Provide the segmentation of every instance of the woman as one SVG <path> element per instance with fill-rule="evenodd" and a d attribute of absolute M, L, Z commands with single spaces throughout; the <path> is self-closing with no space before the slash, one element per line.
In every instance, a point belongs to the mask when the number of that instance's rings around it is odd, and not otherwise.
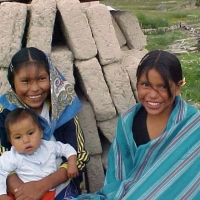
<path fill-rule="evenodd" d="M 44 129 L 43 132 L 43 139 L 48 140 L 55 140 L 70 144 L 77 150 L 77 166 L 79 170 L 80 177 L 71 180 L 67 180 L 66 175 L 67 161 L 62 165 L 63 161 L 62 159 L 57 161 L 57 165 L 61 167 L 54 173 L 40 181 L 24 183 L 14 174 L 9 176 L 8 183 L 9 192 L 15 195 L 15 199 L 39 199 L 48 191 L 53 188 L 57 187 L 56 199 L 69 199 L 80 194 L 80 189 L 81 173 L 84 169 L 86 164 L 89 160 L 89 155 L 84 146 L 84 138 L 76 116 L 81 109 L 81 105 L 75 93 L 72 85 L 66 81 L 57 69 L 53 67 L 47 55 L 43 52 L 36 48 L 31 47 L 29 48 L 23 48 L 13 56 L 8 71 L 8 80 L 12 89 L 0 97 L 0 126 L 1 148 L 1 152 L 9 150 L 11 146 L 7 139 L 4 127 L 5 116 L 11 111 L 19 107 L 32 109 L 39 115 L 40 121 Z"/>
<path fill-rule="evenodd" d="M 167 52 L 158 50 L 147 53 L 141 61 L 138 67 L 136 75 L 137 79 L 138 98 L 140 102 L 126 111 L 120 116 L 117 124 L 115 137 L 110 149 L 108 159 L 108 170 L 106 175 L 105 186 L 95 194 L 80 196 L 79 199 L 98 199 L 129 200 L 138 199 L 161 200 L 166 199 L 168 200 L 191 199 L 195 200 L 200 198 L 200 129 L 200 114 L 199 110 L 185 102 L 180 95 L 183 78 L 181 66 L 180 62 L 176 56 Z"/>

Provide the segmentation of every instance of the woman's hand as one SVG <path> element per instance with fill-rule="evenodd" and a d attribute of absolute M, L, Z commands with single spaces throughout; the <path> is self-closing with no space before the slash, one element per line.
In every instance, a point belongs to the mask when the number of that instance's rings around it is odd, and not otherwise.
<path fill-rule="evenodd" d="M 8 193 L 13 195 L 13 196 L 15 195 L 14 190 L 19 187 L 23 184 L 23 180 L 22 182 L 17 175 L 17 174 L 14 173 L 10 175 L 7 177 L 7 187 Z"/>
<path fill-rule="evenodd" d="M 8 195 L 4 194 L 2 195 L 0 195 L 0 200 L 12 200 Z"/>
<path fill-rule="evenodd" d="M 15 194 L 14 197 L 15 195 L 16 200 L 22 200 L 26 199 L 31 200 L 37 200 L 41 199 L 46 192 L 47 191 L 47 187 L 45 187 L 43 180 L 39 181 L 35 181 L 24 183 L 19 187 L 14 190 Z"/>
<path fill-rule="evenodd" d="M 9 192 L 15 196 L 16 200 L 25 200 L 23 199 L 30 200 L 37 200 L 41 199 L 44 194 L 51 189 L 56 187 L 62 183 L 68 180 L 67 175 L 67 170 L 64 168 L 59 168 L 56 172 L 38 181 L 34 181 L 26 183 L 23 183 L 15 174 L 10 176 L 14 176 L 9 178 L 7 182 L 9 183 L 8 185 L 10 189 Z"/>
<path fill-rule="evenodd" d="M 26 199 L 30 200 L 41 199 L 41 198 L 45 193 L 48 190 L 46 182 L 42 179 L 41 181 L 34 181 L 27 183 L 22 182 L 16 174 L 11 174 L 13 175 L 8 176 L 7 180 L 7 184 L 8 192 L 14 196 L 16 200 L 21 200 Z M 9 200 L 11 200 L 9 196 Z M 5 200 L 7 200 L 6 198 Z"/>

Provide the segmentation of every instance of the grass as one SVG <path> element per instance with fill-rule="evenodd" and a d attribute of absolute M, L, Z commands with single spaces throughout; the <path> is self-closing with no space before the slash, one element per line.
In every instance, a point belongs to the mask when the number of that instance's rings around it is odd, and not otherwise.
<path fill-rule="evenodd" d="M 137 16 L 142 26 L 142 28 L 155 28 L 162 27 L 178 23 L 181 21 L 194 20 L 199 16 L 199 9 L 189 9 L 191 5 L 194 5 L 196 1 L 195 0 L 191 0 L 187 1 L 179 0 L 174 1 L 168 0 L 163 1 L 163 3 L 159 0 L 125 0 L 104 0 L 103 2 L 107 5 L 113 6 L 115 8 L 132 12 L 134 14 Z M 164 10 L 161 9 L 164 8 Z"/>
<path fill-rule="evenodd" d="M 168 45 L 172 44 L 175 40 L 178 40 L 183 39 L 187 37 L 184 33 L 185 32 L 180 33 L 180 30 L 175 30 L 172 32 L 159 32 L 156 34 L 148 34 L 147 37 L 147 44 L 146 49 L 151 50 L 161 49 L 164 50 L 166 49 Z"/>
<path fill-rule="evenodd" d="M 129 11 L 136 15 L 142 28 L 154 28 L 167 27 L 181 22 L 185 22 L 189 25 L 200 21 L 199 12 L 200 8 L 194 9 L 194 7 L 196 0 L 190 0 L 186 1 L 180 0 L 170 1 L 172 0 L 164 0 L 162 4 L 160 0 L 110 0 L 104 0 L 103 2 L 107 5 L 113 6 L 115 8 L 124 10 Z M 200 94 L 199 90 L 200 80 L 200 61 L 199 52 L 195 53 L 188 53 L 180 55 L 177 55 L 180 60 L 182 64 L 184 76 L 186 80 L 186 85 L 182 89 L 182 95 L 184 99 L 188 102 L 192 104 L 196 103 L 200 105 Z M 146 49 L 150 51 L 152 50 L 159 49 L 166 50 L 168 45 L 172 45 L 175 40 L 187 38 L 188 36 L 185 32 L 180 29 L 177 29 L 172 32 L 165 32 L 161 31 L 154 34 L 147 34 L 147 44 Z M 158 7 L 164 7 L 165 11 L 158 9 Z"/>
<path fill-rule="evenodd" d="M 199 52 L 195 53 L 191 53 L 185 54 L 178 56 L 181 61 L 182 66 L 184 75 L 186 80 L 186 85 L 182 87 L 182 95 L 184 99 L 188 102 L 192 104 L 196 103 L 200 104 L 200 95 L 199 91 L 200 81 L 200 61 Z"/>

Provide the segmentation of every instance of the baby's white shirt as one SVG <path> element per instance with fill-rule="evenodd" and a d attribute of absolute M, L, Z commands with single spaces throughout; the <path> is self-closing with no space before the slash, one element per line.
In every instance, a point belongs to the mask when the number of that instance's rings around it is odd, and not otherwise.
<path fill-rule="evenodd" d="M 75 150 L 72 146 L 68 144 L 64 144 L 60 142 L 42 140 L 40 147 L 34 152 L 35 153 L 30 155 L 26 154 L 20 154 L 12 147 L 10 151 L 8 151 L 4 152 L 0 158 L 0 195 L 5 194 L 6 194 L 6 179 L 9 173 L 13 171 L 15 171 L 21 180 L 24 182 L 36 181 L 41 179 L 51 174 L 57 170 L 56 162 L 56 158 L 58 157 L 62 157 L 63 156 L 67 158 L 72 155 L 76 155 L 77 154 Z"/>

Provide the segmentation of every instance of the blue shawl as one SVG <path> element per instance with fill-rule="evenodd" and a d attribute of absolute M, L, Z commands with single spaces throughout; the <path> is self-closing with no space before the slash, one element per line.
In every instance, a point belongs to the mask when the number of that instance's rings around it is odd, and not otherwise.
<path fill-rule="evenodd" d="M 149 141 L 148 143 L 137 147 L 133 139 L 132 126 L 133 119 L 135 115 L 140 108 L 142 104 L 137 104 L 125 112 L 119 117 L 116 129 L 116 135 L 109 152 L 108 159 L 108 170 L 106 174 L 105 185 L 101 190 L 94 194 L 87 194 L 79 197 L 78 199 L 89 199 L 128 200 L 148 200 L 165 200 L 176 200 L 185 199 L 200 200 L 200 111 L 194 107 L 188 104 L 179 96 L 175 100 L 175 107 L 171 114 L 166 128 L 160 136 L 154 140 Z"/>
<path fill-rule="evenodd" d="M 55 130 L 70 120 L 77 115 L 80 110 L 81 110 L 82 106 L 78 98 L 75 93 L 74 88 L 74 86 L 67 81 L 66 80 L 62 74 L 58 71 L 58 69 L 53 66 L 48 56 L 47 55 L 48 64 L 49 62 L 50 84 L 51 85 L 50 92 L 50 103 L 49 107 L 51 115 L 51 125 L 49 125 L 47 121 L 42 117 L 39 114 L 41 124 L 43 127 L 43 135 L 44 133 L 43 139 L 47 140 L 51 140 L 50 139 L 53 134 Z M 11 111 L 19 107 L 26 108 L 28 108 L 28 106 L 19 100 L 16 94 L 10 85 L 10 90 L 6 93 L 0 97 L 0 110 L 3 110 L 5 108 Z"/>

